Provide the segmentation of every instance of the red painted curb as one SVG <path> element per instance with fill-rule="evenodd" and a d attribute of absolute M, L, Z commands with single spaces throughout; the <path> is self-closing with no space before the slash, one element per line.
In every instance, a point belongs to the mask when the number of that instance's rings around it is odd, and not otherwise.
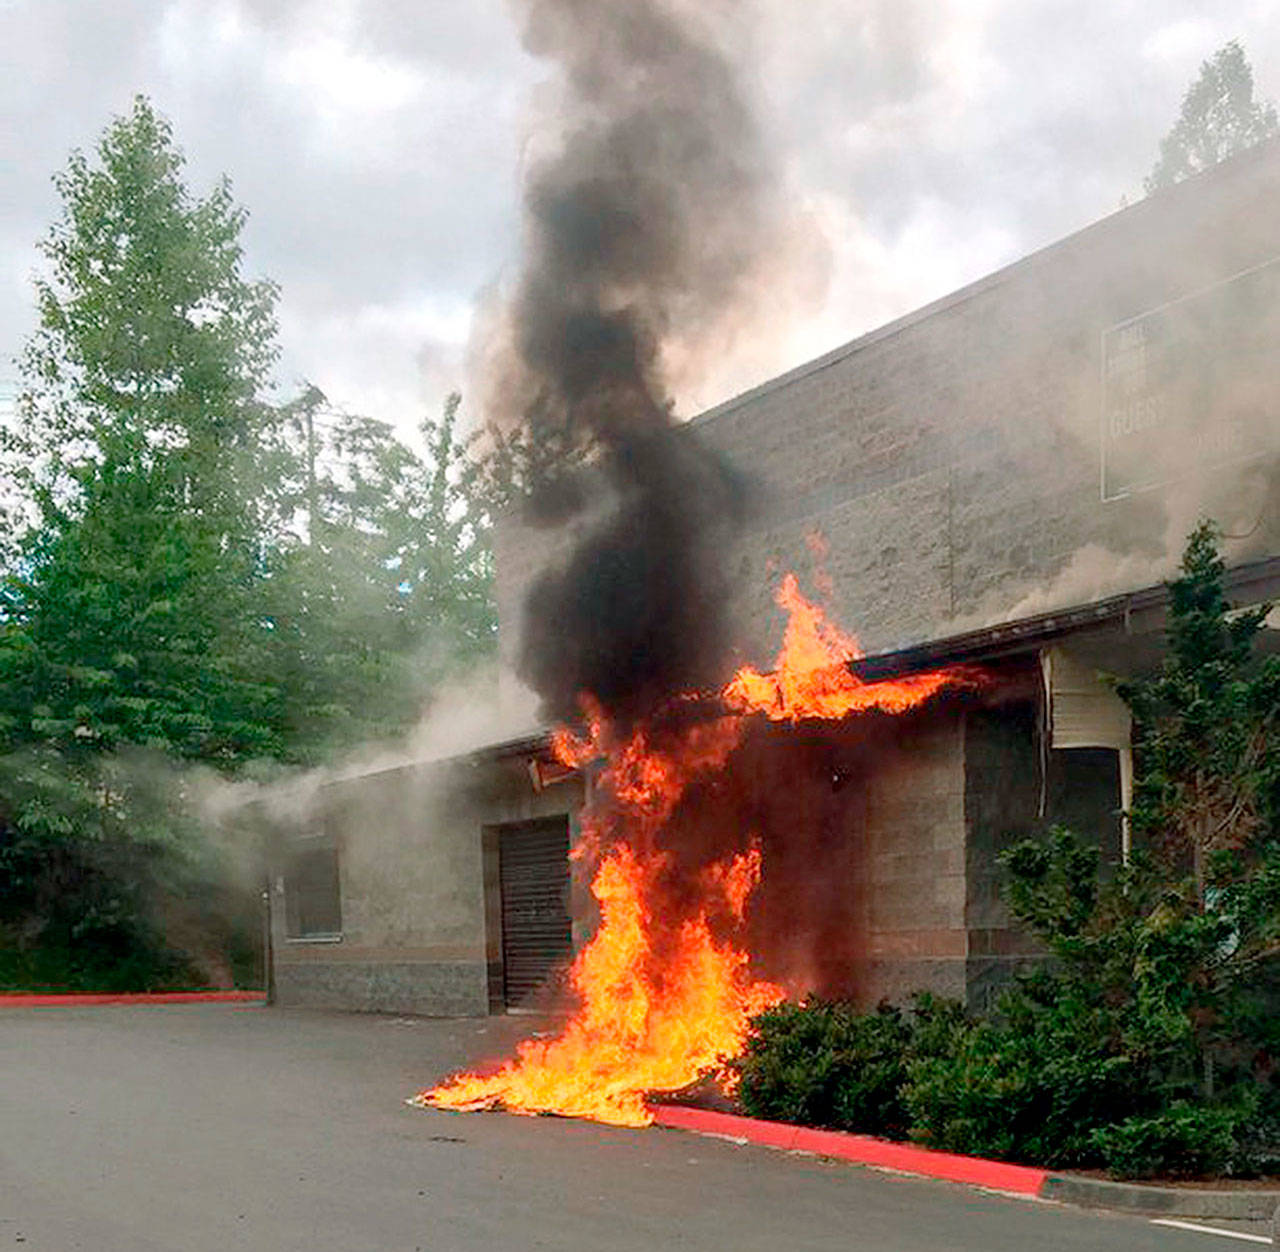
<path fill-rule="evenodd" d="M 80 993 L 54 994 L 0 993 L 0 1008 L 14 1007 L 75 1006 L 117 1004 L 164 1004 L 218 1002 L 262 1002 L 266 996 L 262 991 L 222 991 L 146 993 Z"/>
<path fill-rule="evenodd" d="M 849 1133 L 808 1128 L 680 1106 L 654 1106 L 652 1110 L 657 1125 L 738 1139 L 765 1146 L 811 1153 L 953 1182 L 966 1183 L 1000 1191 L 1039 1196 L 1049 1175 L 1047 1170 L 943 1152 Z"/>

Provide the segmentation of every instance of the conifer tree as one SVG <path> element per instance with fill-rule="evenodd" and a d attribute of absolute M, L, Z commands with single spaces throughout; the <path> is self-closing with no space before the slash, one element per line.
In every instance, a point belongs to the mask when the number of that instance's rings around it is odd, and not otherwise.
<path fill-rule="evenodd" d="M 1232 39 L 1201 65 L 1199 75 L 1185 93 L 1178 119 L 1160 144 L 1160 156 L 1143 184 L 1147 193 L 1178 183 L 1278 133 L 1280 125 L 1273 102 L 1256 99 L 1252 69 L 1239 42 Z"/>
<path fill-rule="evenodd" d="M 260 400 L 275 356 L 274 286 L 243 277 L 240 235 L 246 217 L 223 180 L 204 199 L 193 197 L 182 180 L 184 162 L 166 121 L 141 97 L 105 131 L 92 158 L 77 152 L 55 180 L 64 209 L 42 245 L 48 271 L 37 283 L 39 325 L 24 354 L 20 425 L 5 432 L 4 466 L 26 496 L 33 521 L 5 590 L 4 732 L 12 743 L 38 741 L 69 750 L 137 743 L 225 765 L 279 749 L 277 695 L 260 677 L 261 627 L 253 601 L 261 563 L 263 474 L 274 411 Z"/>

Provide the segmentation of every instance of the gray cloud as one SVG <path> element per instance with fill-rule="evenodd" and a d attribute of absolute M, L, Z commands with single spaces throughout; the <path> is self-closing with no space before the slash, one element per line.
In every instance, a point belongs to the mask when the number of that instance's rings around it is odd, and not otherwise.
<path fill-rule="evenodd" d="M 283 378 L 309 375 L 342 403 L 408 421 L 462 377 L 463 345 L 478 292 L 511 267 L 518 248 L 519 169 L 543 68 L 520 49 L 518 29 L 501 0 L 197 0 L 0 0 L 0 170 L 6 211 L 0 216 L 0 356 L 14 354 L 30 326 L 33 247 L 57 209 L 49 179 L 73 146 L 87 147 L 136 90 L 147 92 L 172 119 L 198 188 L 226 170 L 252 215 L 246 234 L 249 265 L 282 283 Z M 807 307 L 792 299 L 769 331 L 679 398 L 687 412 L 860 332 L 1114 209 L 1123 193 L 1135 194 L 1198 63 L 1229 37 L 1242 38 L 1263 93 L 1280 96 L 1280 0 L 1123 0 L 1087 5 L 1069 0 L 809 0 L 704 0 L 699 11 L 719 28 L 756 93 L 762 124 L 782 163 L 796 214 L 828 236 L 830 283 L 805 283 Z"/>

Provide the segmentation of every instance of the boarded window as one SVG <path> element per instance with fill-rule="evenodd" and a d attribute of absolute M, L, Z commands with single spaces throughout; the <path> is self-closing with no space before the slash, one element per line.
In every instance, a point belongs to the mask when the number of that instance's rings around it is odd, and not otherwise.
<path fill-rule="evenodd" d="M 285 875 L 286 931 L 288 938 L 338 937 L 342 928 L 338 853 L 336 843 L 324 843 L 295 849 Z"/>

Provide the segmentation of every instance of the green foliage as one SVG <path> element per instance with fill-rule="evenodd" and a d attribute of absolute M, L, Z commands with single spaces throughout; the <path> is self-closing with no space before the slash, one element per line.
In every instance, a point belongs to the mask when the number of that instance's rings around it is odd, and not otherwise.
<path fill-rule="evenodd" d="M 1275 106 L 1270 101 L 1255 100 L 1253 72 L 1239 42 L 1232 39 L 1201 65 L 1199 75 L 1185 94 L 1178 120 L 1161 142 L 1159 158 L 1143 184 L 1148 193 L 1174 184 L 1212 167 L 1228 157 L 1276 134 L 1280 129 Z"/>
<path fill-rule="evenodd" d="M 1230 1172 L 1238 1153 L 1237 1132 L 1247 1115 L 1244 1111 L 1224 1108 L 1207 1108 L 1188 1101 L 1176 1101 L 1161 1112 L 1148 1116 L 1133 1116 L 1117 1124 L 1103 1127 L 1093 1132 L 1093 1142 L 1108 1170 L 1118 1178 L 1189 1178 L 1220 1175 Z"/>
<path fill-rule="evenodd" d="M 1273 847 L 1277 797 L 1280 793 L 1280 754 L 1273 736 L 1280 705 L 1280 659 L 1254 660 L 1254 646 L 1269 606 L 1231 616 L 1223 589 L 1223 569 L 1213 528 L 1205 522 L 1190 536 L 1181 577 L 1172 584 L 1167 657 L 1160 675 L 1120 688 L 1134 710 L 1138 731 L 1136 747 L 1141 763 L 1131 818 L 1135 834 L 1148 842 L 1169 879 L 1191 869 L 1197 907 L 1203 911 L 1210 892 L 1228 904 Z M 1250 949 L 1269 947 L 1278 936 L 1273 924 L 1247 936 Z M 1263 922 L 1259 915 L 1241 921 Z"/>
<path fill-rule="evenodd" d="M 871 1013 L 861 1013 L 851 1005 L 812 998 L 800 1003 L 785 1002 L 754 1018 L 742 1055 L 730 1064 L 739 1078 L 738 1099 L 749 1114 L 765 1118 L 898 1137 L 907 1134 L 907 1111 L 900 1096 L 912 1057 L 930 1056 L 949 1047 L 952 1035 L 963 1028 L 964 1018 L 957 1006 L 926 994 L 918 997 L 909 1015 L 884 1003 Z"/>
<path fill-rule="evenodd" d="M 297 521 L 300 537 L 275 551 L 264 596 L 276 666 L 284 691 L 286 732 L 304 756 L 314 756 L 341 744 L 389 736 L 412 725 L 430 694 L 449 675 L 491 657 L 497 641 L 488 522 L 462 490 L 467 446 L 457 433 L 460 396 L 450 395 L 438 420 L 424 420 L 418 428 L 424 454 L 405 446 L 385 424 L 361 416 L 320 411 L 323 398 L 314 388 L 286 411 L 293 442 L 293 483 L 287 507 Z"/>
<path fill-rule="evenodd" d="M 971 1023 L 953 1034 L 947 1048 L 911 1059 L 903 1092 L 913 1136 L 932 1147 L 993 1157 L 1026 1160 L 1053 1167 L 1091 1164 L 1091 1128 L 1107 1120 L 1130 1086 L 1134 1067 L 1131 1059 L 1111 1048 L 1101 1010 L 1045 983 L 1021 995 L 1007 995 L 996 1017 Z"/>
<path fill-rule="evenodd" d="M 71 768 L 62 753 L 46 746 L 0 757 L 0 987 L 117 990 L 229 984 L 236 977 L 253 977 L 256 915 L 250 892 L 242 890 L 238 867 L 202 836 L 191 779 L 152 754 L 88 758 Z"/>
<path fill-rule="evenodd" d="M 771 1119 L 886 1134 L 902 1134 L 906 1123 L 897 1093 L 904 1078 L 903 1063 L 911 1033 L 901 1013 L 885 1005 L 872 1014 L 861 1014 L 847 1005 L 811 999 L 801 1004 L 782 1003 L 754 1019 L 744 1052 L 732 1066 L 740 1077 L 739 1098 L 748 1114 Z"/>
<path fill-rule="evenodd" d="M 310 762 L 335 746 L 399 731 L 411 724 L 447 670 L 489 654 L 494 634 L 487 514 L 462 489 L 473 472 L 457 428 L 458 398 L 421 428 L 422 451 L 410 450 L 381 423 L 341 414 L 328 432 L 315 431 L 316 391 L 282 407 L 265 399 L 276 355 L 273 283 L 244 278 L 240 237 L 246 218 L 223 179 L 203 199 L 190 193 L 169 124 L 142 98 L 111 124 L 91 154 L 76 153 L 55 180 L 63 210 L 41 246 L 46 266 L 36 285 L 39 326 L 25 349 L 18 422 L 0 430 L 5 519 L 19 522 L 0 555 L 0 979 L 110 987 L 231 977 L 227 962 L 243 964 L 257 888 L 230 875 L 180 796 L 189 775 L 155 768 L 154 758 L 236 774 L 264 760 Z"/>
<path fill-rule="evenodd" d="M 51 270 L 37 282 L 39 328 L 26 348 L 19 426 L 4 432 L 3 466 L 26 496 L 34 520 L 3 594 L 1 731 L 11 746 L 47 742 L 69 751 L 137 743 L 226 765 L 280 750 L 278 695 L 265 675 L 252 599 L 261 553 L 258 460 L 272 417 L 256 397 L 274 359 L 273 287 L 241 278 L 239 235 L 244 219 L 223 182 L 204 200 L 192 200 L 181 179 L 183 160 L 163 119 L 141 98 L 103 134 L 94 162 L 77 152 L 56 181 L 64 211 L 42 246 Z"/>

